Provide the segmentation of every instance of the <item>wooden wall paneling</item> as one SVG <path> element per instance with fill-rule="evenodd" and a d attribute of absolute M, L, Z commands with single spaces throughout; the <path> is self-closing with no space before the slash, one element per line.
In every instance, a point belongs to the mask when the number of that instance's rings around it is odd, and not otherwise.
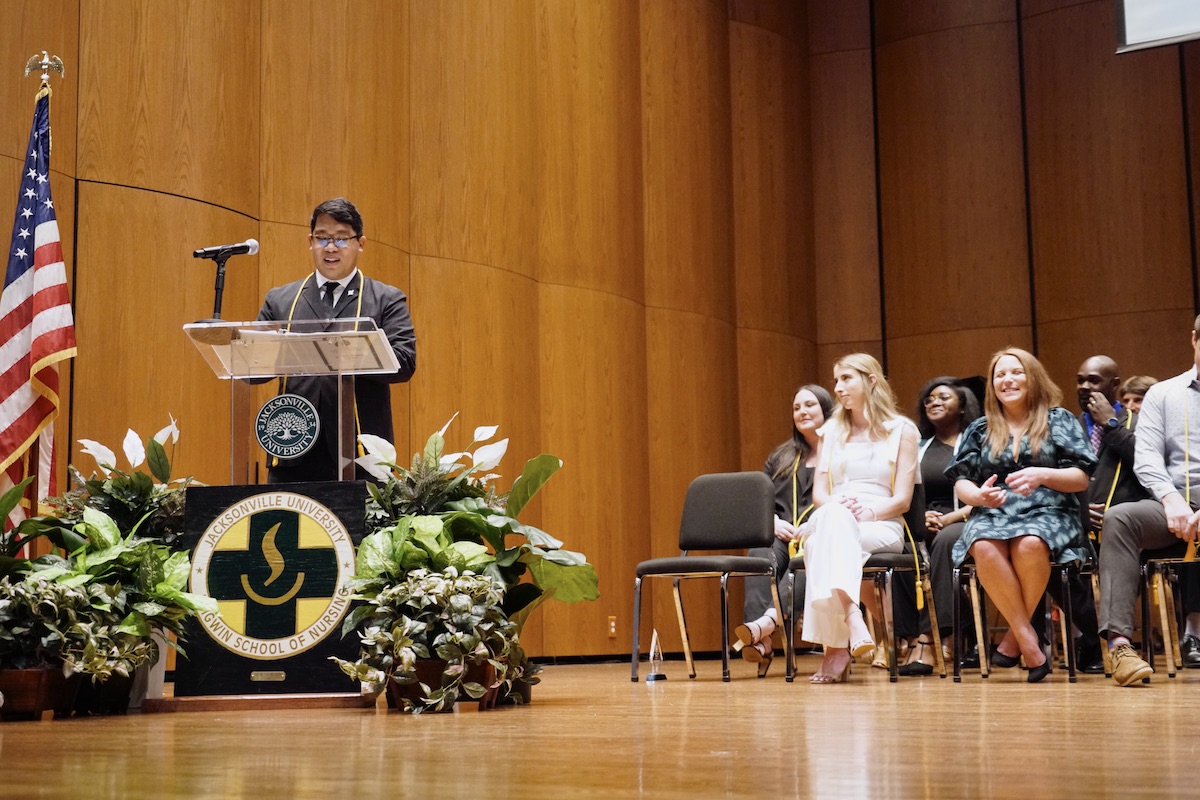
<path fill-rule="evenodd" d="M 534 275 L 538 220 L 530 210 L 537 195 L 537 88 L 535 0 L 516 0 L 504 3 L 414 3 L 411 7 L 411 107 L 419 111 L 412 116 L 411 152 L 411 248 L 414 253 L 479 264 L 490 264 L 528 276 Z"/>
<path fill-rule="evenodd" d="M 1191 310 L 1186 307 L 1107 314 L 1101 326 L 1083 324 L 1077 320 L 1039 323 L 1039 340 L 1050 342 L 1052 346 L 1040 348 L 1039 356 L 1065 395 L 1064 405 L 1078 412 L 1075 396 L 1075 378 L 1079 365 L 1088 357 L 1098 354 L 1108 355 L 1116 361 L 1123 379 L 1135 375 L 1150 375 L 1161 380 L 1186 371 L 1194 361 L 1189 336 L 1195 317 Z"/>
<path fill-rule="evenodd" d="M 872 0 L 874 7 L 877 45 L 884 45 L 931 33 L 981 26 L 986 26 L 1013 21 L 1016 7 L 1014 0 L 975 0 L 969 3 L 941 2 L 924 2 L 920 0 Z M 981 53 L 980 62 L 987 62 L 987 56 Z"/>
<path fill-rule="evenodd" d="M 1200 41 L 1191 41 L 1180 46 L 1183 63 L 1183 79 L 1186 89 L 1184 98 L 1186 121 L 1189 136 L 1185 144 L 1188 149 L 1191 173 L 1188 177 L 1192 201 L 1191 233 L 1193 278 L 1193 303 L 1195 312 L 1200 312 L 1200 251 L 1200 187 Z"/>
<path fill-rule="evenodd" d="M 800 135 L 797 116 L 788 113 L 807 98 L 788 95 L 787 71 L 796 65 L 794 46 L 762 29 L 734 23 L 730 36 L 732 114 L 733 208 L 735 297 L 738 326 L 785 332 L 799 331 L 813 304 L 811 288 L 801 282 L 802 269 L 811 263 L 811 217 L 801 184 L 808 172 L 802 161 L 808 140 Z"/>
<path fill-rule="evenodd" d="M 758 469 L 766 452 L 781 439 L 780 408 L 789 409 L 796 385 L 813 380 L 815 331 L 814 316 L 812 218 L 807 71 L 800 44 L 765 29 L 734 22 L 730 34 L 733 167 L 734 258 L 738 320 L 738 370 L 741 464 L 744 469 Z"/>
<path fill-rule="evenodd" d="M 1170 342 L 1178 331 L 1175 320 L 1194 313 L 1178 48 L 1161 48 L 1120 55 L 1114 54 L 1113 5 L 1099 0 L 1026 17 L 1024 21 L 1025 71 L 1029 135 L 1029 161 L 1039 352 L 1057 382 L 1071 384 L 1080 361 L 1095 349 L 1116 350 L 1131 333 L 1120 324 L 1136 316 L 1142 333 Z M 1125 360 L 1149 361 L 1154 357 L 1129 354 Z M 1075 351 L 1089 341 L 1088 353 Z"/>
<path fill-rule="evenodd" d="M 262 0 L 262 111 L 261 166 L 253 171 L 260 176 L 263 219 L 286 223 L 307 222 L 312 209 L 326 199 L 343 195 L 356 204 L 363 216 L 367 237 L 403 249 L 409 248 L 410 204 L 410 60 L 409 0 Z"/>
<path fill-rule="evenodd" d="M 639 302 L 644 298 L 639 60 L 639 21 L 637 0 L 596 3 L 537 0 L 537 118 L 538 154 L 536 216 L 538 225 L 537 272 L 540 282 L 598 289 Z"/>
<path fill-rule="evenodd" d="M 78 250 L 74 291 L 78 345 L 73 402 L 74 438 L 95 439 L 117 451 L 128 427 L 146 438 L 176 417 L 181 430 L 173 473 L 178 476 L 194 475 L 201 482 L 219 484 L 228 480 L 228 383 L 217 379 L 181 329 L 183 324 L 212 315 L 214 271 L 210 262 L 194 262 L 190 252 L 199 243 L 238 241 L 258 234 L 257 221 L 198 201 L 142 190 L 80 182 Z M 223 318 L 253 319 L 261 299 L 256 281 L 226 280 Z M 86 473 L 94 465 L 73 446 L 70 459 Z M 154 235 L 130 236 L 130 222 Z"/>
<path fill-rule="evenodd" d="M 805 30 L 805 4 L 787 0 L 729 0 L 728 11 L 730 20 L 766 30 L 798 44 L 804 44 Z"/>
<path fill-rule="evenodd" d="M 563 540 L 567 548 L 583 552 L 595 566 L 600 578 L 601 597 L 597 602 L 568 605 L 552 602 L 542 607 L 545 635 L 543 655 L 621 654 L 629 652 L 632 614 L 632 582 L 636 563 L 651 557 L 650 535 L 652 500 L 647 452 L 647 346 L 645 313 L 642 305 L 606 292 L 543 284 L 539 287 L 540 313 L 541 410 L 543 450 L 561 458 L 565 465 L 541 493 L 544 529 Z M 617 617 L 617 638 L 607 638 L 607 617 Z"/>
<path fill-rule="evenodd" d="M 769 452 L 788 437 L 793 426 L 791 414 L 792 401 L 799 386 L 809 383 L 829 384 L 816 370 L 816 349 L 813 342 L 774 332 L 742 328 L 737 331 L 737 357 L 739 372 L 743 377 L 739 379 L 740 470 L 760 470 Z"/>
<path fill-rule="evenodd" d="M 502 269 L 413 255 L 411 259 L 412 298 L 419 313 L 417 373 L 410 385 L 412 449 L 422 448 L 428 436 L 442 427 L 456 411 L 460 414 L 446 435 L 447 447 L 467 446 L 476 426 L 500 425 L 499 437 L 511 437 L 510 448 L 500 471 L 509 483 L 517 477 L 525 460 L 541 452 L 539 391 L 538 336 L 534 323 L 538 318 L 537 284 L 524 277 Z"/>
<path fill-rule="evenodd" d="M 823 0 L 809 4 L 809 77 L 811 136 L 814 285 L 818 378 L 827 386 L 834 357 L 858 350 L 881 351 L 881 338 L 874 118 L 872 94 L 870 20 L 867 0 L 834 3 Z"/>
<path fill-rule="evenodd" d="M 259 208 L 259 0 L 206 0 L 168 5 L 149 0 L 114 0 L 102 3 L 83 3 L 79 10 L 79 178 L 144 188 L 198 199 L 257 217 Z"/>
<path fill-rule="evenodd" d="M 740 469 L 737 416 L 737 390 L 735 374 L 730 367 L 738 359 L 736 333 L 728 323 L 698 315 L 666 309 L 648 308 L 646 312 L 647 364 L 648 380 L 647 395 L 649 446 L 651 557 L 678 555 L 679 522 L 686 490 L 693 478 L 706 473 L 733 471 Z M 719 650 L 720 622 L 715 585 L 685 586 L 684 601 L 694 650 Z M 657 628 L 665 651 L 681 650 L 671 590 L 660 584 L 653 592 L 653 603 L 643 603 L 643 629 Z M 737 619 L 739 600 L 731 605 L 731 617 Z"/>
<path fill-rule="evenodd" d="M 649 442 L 651 556 L 677 554 L 679 514 L 687 484 L 700 473 L 737 469 L 738 447 L 735 283 L 732 265 L 731 140 L 729 25 L 724 4 L 647 0 L 641 3 L 642 136 L 647 324 L 647 383 Z M 691 598 L 689 619 L 698 649 L 719 648 L 719 621 L 712 597 L 689 586 L 684 597 Z M 667 650 L 680 648 L 670 592 L 658 587 L 645 605 L 645 628 L 657 627 Z"/>
<path fill-rule="evenodd" d="M 888 361 L 888 379 L 896 392 L 901 410 L 909 416 L 915 413 L 917 394 L 927 380 L 940 376 L 968 377 L 985 374 L 992 354 L 1005 347 L 1014 346 L 1032 351 L 1032 327 L 1027 324 L 1007 326 L 999 324 L 987 327 L 940 331 L 889 340 Z"/>
<path fill-rule="evenodd" d="M 933 29 L 925 33 L 913 27 L 915 15 L 901 14 L 896 4 L 882 4 L 893 12 L 877 19 L 877 61 L 878 127 L 886 325 L 893 387 L 904 397 L 915 394 L 926 379 L 939 371 L 902 369 L 892 360 L 891 343 L 904 338 L 909 348 L 918 340 L 936 341 L 939 334 L 1031 324 L 1020 86 L 1016 23 L 1010 6 L 1008 20 L 998 20 L 998 9 L 979 6 L 937 5 L 950 13 L 934 17 L 928 4 L 908 3 L 926 9 L 924 21 Z M 984 21 L 973 24 L 967 10 L 991 12 Z M 947 355 L 939 348 L 926 354 L 929 361 Z M 956 341 L 993 340 L 968 334 Z M 975 354 L 974 361 L 987 360 L 987 352 Z M 900 30 L 886 29 L 885 22 L 895 22 Z"/>
<path fill-rule="evenodd" d="M 7 65 L 8 80 L 0 83 L 0 106 L 8 110 L 0 122 L 0 154 L 23 163 L 33 114 L 34 99 L 40 87 L 39 71 L 21 79 L 26 60 L 44 50 L 63 59 L 65 76 L 51 73 L 52 98 L 50 119 L 53 136 L 52 168 L 70 176 L 75 176 L 79 57 L 79 21 L 78 0 L 13 0 L 5 4 L 4 25 L 0 27 L 0 63 Z M 11 191 L 15 195 L 17 183 L 13 183 Z"/>
<path fill-rule="evenodd" d="M 731 224 L 731 168 L 728 22 L 723 8 L 689 0 L 643 0 L 641 14 L 642 106 L 646 297 L 647 305 L 691 311 L 724 320 L 734 320 Z"/>

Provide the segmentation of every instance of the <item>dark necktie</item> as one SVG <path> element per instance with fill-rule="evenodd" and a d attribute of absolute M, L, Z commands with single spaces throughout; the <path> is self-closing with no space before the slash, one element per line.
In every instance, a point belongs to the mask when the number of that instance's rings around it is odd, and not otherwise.
<path fill-rule="evenodd" d="M 338 285 L 336 282 L 330 281 L 325 283 L 322 289 L 322 299 L 325 307 L 331 311 L 334 307 L 335 303 L 334 296 L 335 291 Z"/>
<path fill-rule="evenodd" d="M 1090 438 L 1094 452 L 1098 453 L 1100 449 L 1102 442 L 1104 430 L 1102 426 L 1093 421 L 1093 423 Z"/>

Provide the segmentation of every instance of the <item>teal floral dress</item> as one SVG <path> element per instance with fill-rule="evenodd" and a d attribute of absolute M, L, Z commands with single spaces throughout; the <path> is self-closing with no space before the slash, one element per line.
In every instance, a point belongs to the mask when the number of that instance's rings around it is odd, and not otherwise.
<path fill-rule="evenodd" d="M 1006 540 L 1033 534 L 1047 543 L 1053 562 L 1085 561 L 1092 551 L 1082 528 L 1079 495 L 1056 491 L 1042 486 L 1026 498 L 1010 492 L 999 508 L 973 508 L 962 536 L 953 549 L 953 558 L 956 565 L 963 562 L 974 542 L 981 539 Z M 995 473 L 998 485 L 1004 485 L 1009 474 L 1027 467 L 1079 468 L 1090 475 L 1098 461 L 1078 419 L 1064 408 L 1056 407 L 1049 410 L 1049 436 L 1036 458 L 1031 454 L 1028 439 L 1022 439 L 1018 460 L 1013 460 L 1011 443 L 998 458 L 993 458 L 987 443 L 988 429 L 986 417 L 978 418 L 966 429 L 957 455 L 944 474 L 953 482 L 963 478 L 980 485 Z"/>

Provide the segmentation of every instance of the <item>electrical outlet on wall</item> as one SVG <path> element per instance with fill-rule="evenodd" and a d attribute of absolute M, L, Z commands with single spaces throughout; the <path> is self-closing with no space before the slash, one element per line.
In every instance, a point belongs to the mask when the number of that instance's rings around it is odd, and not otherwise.
<path fill-rule="evenodd" d="M 608 616 L 608 638 L 613 639 L 617 638 L 617 617 L 612 615 Z"/>

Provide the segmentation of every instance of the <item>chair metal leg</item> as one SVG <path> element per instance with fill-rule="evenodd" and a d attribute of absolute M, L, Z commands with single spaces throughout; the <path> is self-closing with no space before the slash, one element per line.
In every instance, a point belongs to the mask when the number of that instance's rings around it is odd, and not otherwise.
<path fill-rule="evenodd" d="M 782 612 L 782 606 L 775 577 L 772 573 L 771 578 L 771 585 L 772 599 L 776 613 L 776 619 L 781 620 L 785 627 L 790 627 Z M 767 673 L 764 671 L 759 673 L 759 677 L 765 678 Z M 790 630 L 785 630 L 785 634 L 790 634 Z M 774 648 L 773 640 L 770 647 Z M 769 670 L 769 662 L 766 670 Z"/>
<path fill-rule="evenodd" d="M 1098 573 L 1093 567 L 1090 576 L 1093 600 L 1095 608 L 1099 610 L 1101 605 Z M 1107 646 L 1107 642 L 1102 639 L 1100 643 L 1104 668 L 1104 673 L 1106 678 L 1111 678 L 1112 672 L 1111 655 Z"/>
<path fill-rule="evenodd" d="M 939 675 L 943 679 L 947 677 L 947 670 L 942 650 L 940 628 L 935 607 L 933 601 L 931 583 L 926 573 L 922 578 L 921 586 L 917 590 L 923 593 L 931 624 L 931 637 L 934 641 L 935 655 L 935 662 Z"/>
<path fill-rule="evenodd" d="M 720 580 L 720 599 L 721 633 L 722 673 L 722 680 L 727 683 L 731 680 L 729 660 L 729 648 L 728 643 L 729 639 L 728 620 L 728 592 L 727 585 L 729 577 L 729 573 L 722 573 Z"/>
<path fill-rule="evenodd" d="M 631 657 L 631 682 L 638 682 L 639 641 L 642 577 L 636 577 L 634 588 Z"/>
<path fill-rule="evenodd" d="M 974 613 L 977 639 L 979 643 L 979 657 L 981 678 L 986 680 L 989 676 L 990 636 L 984 619 L 983 606 L 976 572 L 973 568 L 968 574 L 970 597 Z"/>
<path fill-rule="evenodd" d="M 1168 676 L 1173 679 L 1176 674 L 1176 663 L 1174 653 L 1175 644 L 1173 640 L 1172 627 L 1168 614 L 1168 601 L 1166 595 L 1164 579 L 1160 567 L 1154 567 L 1151 573 L 1151 577 L 1154 598 L 1159 610 L 1161 627 L 1164 644 L 1164 654 L 1167 662 Z"/>
<path fill-rule="evenodd" d="M 957 683 L 961 682 L 961 668 L 964 656 L 964 641 L 962 626 L 962 596 L 961 569 L 956 566 L 953 570 L 954 601 L 953 608 L 954 663 L 953 668 L 953 681 Z"/>
<path fill-rule="evenodd" d="M 795 629 L 797 614 L 795 596 L 795 573 L 789 570 L 787 576 L 787 595 L 791 613 L 785 620 L 786 662 L 785 680 L 793 683 L 795 675 Z"/>
<path fill-rule="evenodd" d="M 1179 616 L 1175 604 L 1175 597 L 1178 592 L 1178 574 L 1173 565 L 1166 565 L 1163 570 L 1165 594 L 1168 611 L 1168 619 L 1171 625 L 1171 651 L 1176 669 L 1182 669 L 1183 665 L 1180 648 L 1181 639 L 1178 627 Z M 1175 676 L 1169 673 L 1170 678 Z"/>
<path fill-rule="evenodd" d="M 696 672 L 686 624 L 686 619 L 682 602 L 680 586 L 680 579 L 676 578 L 673 582 L 673 593 L 677 614 L 677 618 L 684 650 L 685 660 L 689 673 L 689 677 L 693 679 L 696 677 Z"/>
<path fill-rule="evenodd" d="M 1152 622 L 1152 611 L 1151 606 L 1153 595 L 1150 564 L 1142 564 L 1142 576 L 1141 616 L 1142 620 L 1142 658 L 1153 667 L 1155 662 L 1153 645 Z"/>
<path fill-rule="evenodd" d="M 1065 632 L 1063 639 L 1063 647 L 1066 653 L 1069 684 L 1077 682 L 1076 663 L 1076 651 L 1073 632 L 1073 608 L 1070 587 L 1071 578 L 1076 574 L 1073 567 L 1069 566 L 1060 570 L 1061 576 L 1063 624 Z"/>
<path fill-rule="evenodd" d="M 874 583 L 877 604 L 883 617 L 882 621 L 887 644 L 889 659 L 889 681 L 893 683 L 898 682 L 898 639 L 894 624 L 894 606 L 890 605 L 893 597 L 891 591 L 892 587 L 893 569 L 889 568 L 875 576 Z M 893 619 L 889 622 L 887 610 L 892 609 Z"/>

